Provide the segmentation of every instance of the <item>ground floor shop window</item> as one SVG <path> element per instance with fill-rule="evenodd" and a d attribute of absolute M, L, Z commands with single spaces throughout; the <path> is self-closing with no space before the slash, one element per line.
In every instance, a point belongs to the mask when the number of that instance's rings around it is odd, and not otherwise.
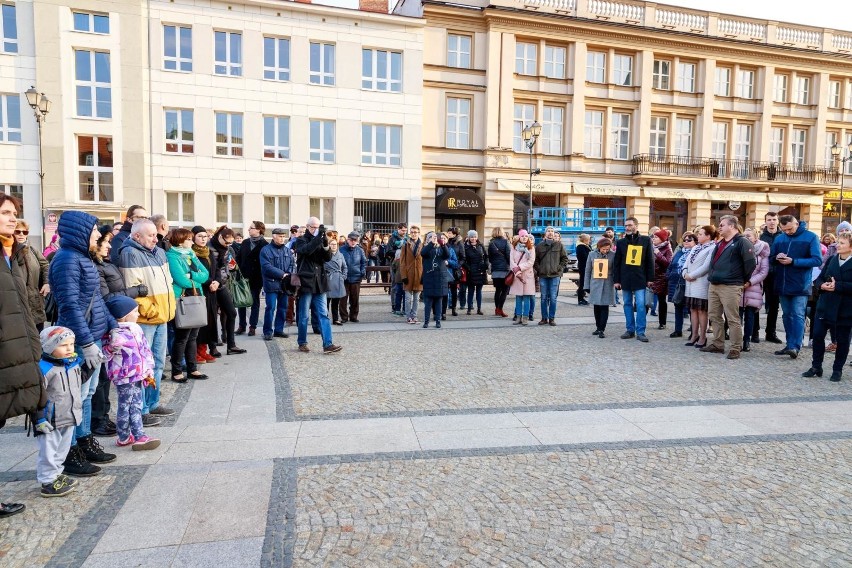
<path fill-rule="evenodd" d="M 399 222 L 408 222 L 408 201 L 362 200 L 356 199 L 354 203 L 354 215 L 353 226 L 355 230 L 362 233 L 370 231 L 388 234 L 396 230 Z"/>

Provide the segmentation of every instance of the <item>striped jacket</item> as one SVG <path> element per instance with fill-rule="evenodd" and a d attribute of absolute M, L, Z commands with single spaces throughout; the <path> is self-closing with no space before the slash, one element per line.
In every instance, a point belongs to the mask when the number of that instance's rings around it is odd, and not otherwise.
<path fill-rule="evenodd" d="M 129 237 L 121 247 L 119 265 L 127 288 L 144 284 L 148 289 L 148 295 L 134 298 L 139 305 L 140 316 L 138 320 L 139 324 L 159 325 L 174 319 L 176 303 L 173 288 L 173 282 L 165 252 L 157 246 L 152 250 L 146 249 Z"/>

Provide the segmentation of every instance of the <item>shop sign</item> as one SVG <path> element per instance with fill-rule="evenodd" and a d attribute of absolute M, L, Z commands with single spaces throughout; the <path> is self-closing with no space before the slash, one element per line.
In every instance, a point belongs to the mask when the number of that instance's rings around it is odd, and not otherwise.
<path fill-rule="evenodd" d="M 485 215 L 485 209 L 484 200 L 475 192 L 469 189 L 453 189 L 440 196 L 436 204 L 436 213 L 440 215 Z"/>
<path fill-rule="evenodd" d="M 629 186 L 600 184 L 572 183 L 572 190 L 574 194 L 605 196 L 622 197 L 636 197 L 640 196 L 640 188 L 637 186 Z"/>
<path fill-rule="evenodd" d="M 796 204 L 821 205 L 823 202 L 823 197 L 819 196 L 802 194 L 783 194 L 769 193 L 768 198 L 769 202 L 773 204 L 785 205 Z M 848 195 L 852 198 L 852 193 Z M 844 191 L 844 196 L 847 194 Z"/>
<path fill-rule="evenodd" d="M 750 202 L 765 203 L 767 200 L 766 194 L 761 193 L 737 192 L 725 191 L 707 191 L 708 197 L 711 201 L 728 202 L 736 201 L 741 202 Z"/>
<path fill-rule="evenodd" d="M 740 209 L 741 205 L 742 204 L 738 201 L 730 201 L 728 204 L 729 209 L 732 211 L 736 211 Z"/>
<path fill-rule="evenodd" d="M 570 184 L 565 182 L 561 182 L 544 180 L 533 180 L 532 189 L 534 192 L 569 193 Z M 530 183 L 528 179 L 509 179 L 501 178 L 497 180 L 498 189 L 516 192 L 530 192 Z"/>
<path fill-rule="evenodd" d="M 707 195 L 705 191 L 682 189 L 658 188 L 652 188 L 644 187 L 643 190 L 644 196 L 653 199 L 682 200 L 688 200 L 707 199 Z"/>
<path fill-rule="evenodd" d="M 835 190 L 825 193 L 823 197 L 830 200 L 840 200 L 840 190 Z M 844 200 L 852 199 L 852 190 L 848 191 L 843 190 L 843 196 Z"/>

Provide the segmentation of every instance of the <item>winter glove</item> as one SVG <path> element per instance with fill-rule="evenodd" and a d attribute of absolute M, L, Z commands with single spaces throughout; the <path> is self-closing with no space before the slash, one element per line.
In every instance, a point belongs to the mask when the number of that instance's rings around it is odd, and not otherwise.
<path fill-rule="evenodd" d="M 54 427 L 44 418 L 40 418 L 35 425 L 34 429 L 42 434 L 48 434 L 54 430 Z"/>
<path fill-rule="evenodd" d="M 140 283 L 137 287 L 137 293 L 138 297 L 145 297 L 148 295 L 149 291 L 146 285 Z"/>
<path fill-rule="evenodd" d="M 324 224 L 321 224 L 318 229 L 318 236 L 322 237 L 325 236 L 326 232 L 326 228 L 325 228 Z"/>
<path fill-rule="evenodd" d="M 102 352 L 94 342 L 82 347 L 83 355 L 86 364 L 89 368 L 94 369 L 98 367 L 104 360 L 104 357 Z"/>

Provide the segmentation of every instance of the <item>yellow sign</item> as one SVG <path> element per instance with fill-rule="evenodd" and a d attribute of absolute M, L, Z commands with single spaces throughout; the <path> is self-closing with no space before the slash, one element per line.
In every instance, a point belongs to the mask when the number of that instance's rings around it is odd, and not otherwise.
<path fill-rule="evenodd" d="M 640 266 L 642 261 L 642 256 L 643 246 L 639 245 L 628 245 L 626 255 L 626 264 L 634 266 Z"/>
<path fill-rule="evenodd" d="M 840 200 L 840 193 L 839 189 L 834 191 L 831 191 L 824 194 L 823 197 L 826 200 Z M 843 190 L 843 200 L 852 199 L 852 191 Z"/>
<path fill-rule="evenodd" d="M 608 279 L 608 274 L 609 264 L 608 259 L 604 258 L 599 259 L 593 259 L 593 271 L 592 278 L 597 279 Z"/>

